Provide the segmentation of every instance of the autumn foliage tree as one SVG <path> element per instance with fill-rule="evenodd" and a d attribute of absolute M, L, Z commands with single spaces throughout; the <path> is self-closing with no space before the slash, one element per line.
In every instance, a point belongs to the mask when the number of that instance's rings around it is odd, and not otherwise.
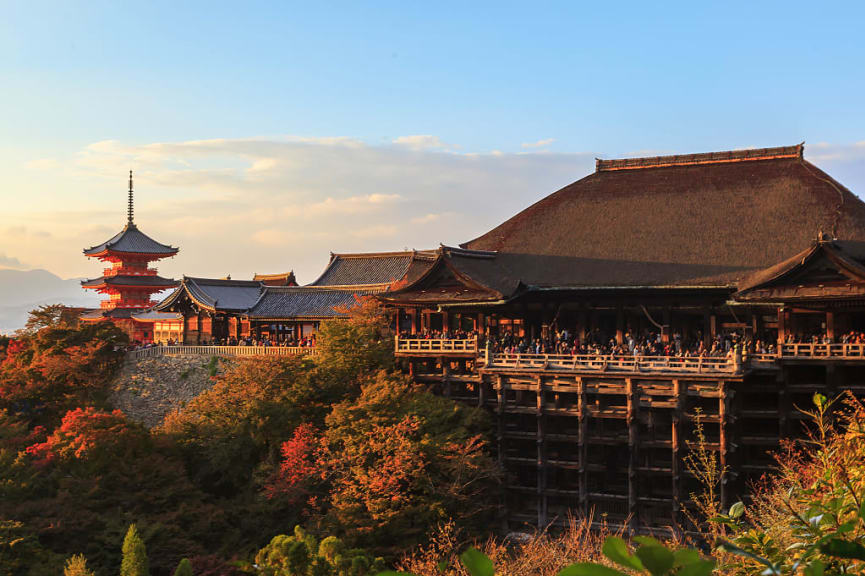
<path fill-rule="evenodd" d="M 297 427 L 294 431 L 291 438 L 283 443 L 281 447 L 281 459 L 278 469 L 264 487 L 265 493 L 269 499 L 282 498 L 291 505 L 297 505 L 305 503 L 310 497 L 315 498 L 314 489 L 322 481 L 324 474 L 320 451 L 321 439 L 316 428 L 309 424 L 305 423 Z"/>
<path fill-rule="evenodd" d="M 5 356 L 0 364 L 0 406 L 20 413 L 37 423 L 52 423 L 67 410 L 79 406 L 104 402 L 105 388 L 123 358 L 123 348 L 128 341 L 127 336 L 111 323 L 104 322 L 75 329 L 62 327 L 44 328 L 34 334 L 13 340 L 6 347 Z"/>
<path fill-rule="evenodd" d="M 335 405 L 317 444 L 313 430 L 301 428 L 283 446 L 283 460 L 278 473 L 267 489 L 269 494 L 301 499 L 312 485 L 318 489 L 316 522 L 320 529 L 346 537 L 347 542 L 386 553 L 421 540 L 426 532 L 439 521 L 455 518 L 469 531 L 485 527 L 495 510 L 499 471 L 485 449 L 489 424 L 486 415 L 479 410 L 460 406 L 449 400 L 429 394 L 401 376 L 381 371 L 364 383 L 360 397 Z"/>

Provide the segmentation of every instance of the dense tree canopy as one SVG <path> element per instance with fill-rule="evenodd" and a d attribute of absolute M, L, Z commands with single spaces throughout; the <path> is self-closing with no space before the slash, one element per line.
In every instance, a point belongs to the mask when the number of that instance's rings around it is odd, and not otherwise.
<path fill-rule="evenodd" d="M 69 327 L 51 310 L 37 311 L 27 332 L 0 345 L 0 556 L 19 574 L 61 573 L 70 556 L 84 555 L 65 566 L 74 573 L 116 574 L 121 571 L 121 547 L 130 524 L 137 525 L 136 538 L 148 551 L 150 574 L 171 575 L 187 557 L 197 576 L 229 575 L 258 556 L 274 559 L 299 548 L 281 536 L 300 521 L 309 527 L 303 538 L 308 566 L 327 574 L 363 576 L 373 568 L 372 556 L 354 546 L 364 546 L 377 553 L 393 554 L 421 538 L 435 522 L 455 516 L 466 529 L 482 528 L 496 504 L 497 468 L 485 451 L 488 423 L 481 412 L 429 394 L 396 372 L 388 324 L 373 300 L 360 299 L 348 319 L 322 323 L 317 357 L 235 360 L 210 389 L 168 416 L 162 426 L 150 431 L 110 406 L 106 391 L 121 360 L 127 337 L 110 323 Z M 334 534 L 318 542 L 313 534 Z"/>

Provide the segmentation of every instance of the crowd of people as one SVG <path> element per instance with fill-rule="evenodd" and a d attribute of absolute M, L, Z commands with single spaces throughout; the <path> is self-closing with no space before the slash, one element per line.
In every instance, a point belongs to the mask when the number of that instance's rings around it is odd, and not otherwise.
<path fill-rule="evenodd" d="M 507 331 L 501 334 L 482 335 L 474 331 L 454 331 L 428 330 L 412 334 L 407 332 L 400 334 L 400 339 L 441 339 L 448 340 L 477 338 L 479 347 L 489 346 L 490 352 L 496 354 L 540 354 L 610 356 L 729 357 L 738 351 L 744 353 L 773 354 L 776 349 L 775 344 L 763 339 L 747 339 L 740 333 L 734 332 L 717 334 L 708 346 L 699 332 L 689 339 L 678 332 L 665 339 L 660 332 L 648 331 L 640 334 L 630 331 L 624 333 L 621 343 L 615 338 L 605 335 L 596 328 L 579 335 L 567 329 L 551 331 L 548 336 L 533 339 Z"/>
<path fill-rule="evenodd" d="M 298 338 L 288 337 L 280 339 L 276 339 L 264 336 L 251 335 L 247 337 L 236 338 L 234 337 L 209 340 L 205 339 L 201 341 L 200 346 L 244 346 L 267 347 L 316 347 L 316 339 L 315 334 Z M 150 348 L 158 346 L 181 346 L 185 344 L 174 339 L 170 339 L 162 342 L 136 342 L 129 346 L 129 350 L 136 350 Z"/>

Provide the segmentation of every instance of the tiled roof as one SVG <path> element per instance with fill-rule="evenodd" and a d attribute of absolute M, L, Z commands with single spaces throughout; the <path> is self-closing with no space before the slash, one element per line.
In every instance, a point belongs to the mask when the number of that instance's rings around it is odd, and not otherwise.
<path fill-rule="evenodd" d="M 285 273 L 269 274 L 255 274 L 253 280 L 257 281 L 269 286 L 296 286 L 297 282 L 293 271 Z"/>
<path fill-rule="evenodd" d="M 357 303 L 357 297 L 368 295 L 374 292 L 367 290 L 354 290 L 308 287 L 266 287 L 259 300 L 246 314 L 252 319 L 322 319 L 342 317 L 346 314 L 337 311 L 336 308 L 349 308 Z"/>
<path fill-rule="evenodd" d="M 179 283 L 172 279 L 168 279 L 158 276 L 140 275 L 142 276 L 128 275 L 119 275 L 117 276 L 103 277 L 82 281 L 81 285 L 86 288 L 93 288 L 105 285 L 108 286 L 131 286 L 154 287 L 166 288 L 175 286 Z"/>
<path fill-rule="evenodd" d="M 133 315 L 133 319 L 138 321 L 151 322 L 161 321 L 182 320 L 183 316 L 179 313 L 155 311 L 151 309 L 142 313 Z"/>
<path fill-rule="evenodd" d="M 108 252 L 147 254 L 170 256 L 176 254 L 179 249 L 171 246 L 162 244 L 154 240 L 139 230 L 136 225 L 129 222 L 120 233 L 103 243 L 84 250 L 84 255 L 95 256 Z"/>
<path fill-rule="evenodd" d="M 350 254 L 332 254 L 330 262 L 322 275 L 310 286 L 376 286 L 385 287 L 400 280 L 405 276 L 413 262 L 417 260 L 431 261 L 426 252 L 405 251 L 401 252 Z"/>
<path fill-rule="evenodd" d="M 237 280 L 184 277 L 180 285 L 176 290 L 157 305 L 156 309 L 162 311 L 167 309 L 185 294 L 201 307 L 212 310 L 240 312 L 248 309 L 255 303 L 261 294 L 263 286 L 260 282 Z"/>
<path fill-rule="evenodd" d="M 84 321 L 96 321 L 104 319 L 125 319 L 130 318 L 142 310 L 139 308 L 117 308 L 113 309 L 99 309 L 87 312 L 81 315 L 80 319 Z"/>
<path fill-rule="evenodd" d="M 865 241 L 865 203 L 814 165 L 801 158 L 802 145 L 772 149 L 601 162 L 598 171 L 551 194 L 463 247 L 495 251 L 502 274 L 530 286 L 546 288 L 637 287 L 734 287 L 742 278 L 783 261 L 810 246 L 819 229 L 849 241 Z"/>

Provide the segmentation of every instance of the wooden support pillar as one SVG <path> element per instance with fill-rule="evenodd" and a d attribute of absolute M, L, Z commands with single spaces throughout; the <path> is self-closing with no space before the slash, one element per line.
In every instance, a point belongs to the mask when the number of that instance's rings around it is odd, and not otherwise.
<path fill-rule="evenodd" d="M 721 472 L 719 496 L 722 510 L 727 510 L 728 504 L 728 472 L 726 471 L 728 467 L 728 452 L 729 446 L 727 424 L 729 403 L 727 382 L 722 380 L 718 382 L 719 390 L 719 450 L 720 468 Z"/>
<path fill-rule="evenodd" d="M 662 343 L 666 344 L 670 343 L 671 339 L 672 319 L 672 312 L 670 307 L 666 306 L 663 311 L 663 317 L 662 322 L 663 326 L 662 333 Z"/>
<path fill-rule="evenodd" d="M 450 364 L 448 359 L 444 357 L 440 357 L 439 359 L 442 369 L 442 374 L 443 394 L 446 398 L 451 396 Z"/>
<path fill-rule="evenodd" d="M 779 346 L 783 344 L 786 340 L 787 333 L 788 327 L 786 321 L 786 312 L 783 307 L 778 309 L 778 342 Z"/>
<path fill-rule="evenodd" d="M 625 326 L 624 312 L 622 304 L 617 304 L 616 309 L 616 343 L 620 345 L 624 343 L 624 324 Z"/>
<path fill-rule="evenodd" d="M 711 347 L 712 339 L 712 316 L 709 310 L 705 310 L 703 314 L 703 341 L 704 345 L 707 349 Z"/>
<path fill-rule="evenodd" d="M 415 307 L 411 311 L 411 334 L 414 335 L 418 333 L 418 311 Z"/>
<path fill-rule="evenodd" d="M 673 526 L 678 528 L 680 520 L 682 488 L 681 483 L 681 472 L 683 455 L 681 451 L 683 447 L 682 426 L 686 404 L 686 386 L 676 378 L 673 382 L 673 392 L 675 405 L 672 415 L 672 450 L 671 471 L 673 515 Z"/>
<path fill-rule="evenodd" d="M 791 367 L 782 363 L 776 379 L 776 384 L 778 392 L 778 432 L 780 438 L 789 438 L 791 425 L 790 416 L 792 409 L 792 403 L 787 385 L 790 380 L 790 373 Z"/>
<path fill-rule="evenodd" d="M 838 395 L 839 375 L 837 368 L 837 364 L 833 362 L 826 363 L 826 376 L 825 395 L 830 399 L 834 398 Z M 841 384 L 846 384 L 842 382 Z"/>
<path fill-rule="evenodd" d="M 504 424 L 505 402 L 503 376 L 496 376 L 495 387 L 497 398 L 497 454 L 500 466 L 504 465 Z"/>
<path fill-rule="evenodd" d="M 639 526 L 638 485 L 638 470 L 639 460 L 638 456 L 639 444 L 639 419 L 638 415 L 639 405 L 638 387 L 634 383 L 633 379 L 626 377 L 627 414 L 629 458 L 628 463 L 628 494 L 629 522 L 631 528 Z"/>
<path fill-rule="evenodd" d="M 486 315 L 480 312 L 477 316 L 476 328 L 475 329 L 478 334 L 486 334 L 487 330 L 486 321 Z"/>
<path fill-rule="evenodd" d="M 442 318 L 442 332 L 445 333 L 449 333 L 449 313 L 445 310 L 441 312 Z"/>
<path fill-rule="evenodd" d="M 835 341 L 835 316 L 833 311 L 826 310 L 826 335 L 831 343 Z"/>
<path fill-rule="evenodd" d="M 579 461 L 578 480 L 578 487 L 580 510 L 586 518 L 588 514 L 587 481 L 587 433 L 586 400 L 585 385 L 582 378 L 578 376 L 575 378 L 578 391 L 578 457 Z"/>
<path fill-rule="evenodd" d="M 539 529 L 545 529 L 547 522 L 546 472 L 547 474 L 544 431 L 544 402 L 543 379 L 539 374 L 535 379 L 536 393 L 536 414 L 537 424 L 536 439 L 537 457 L 536 461 L 537 475 L 537 516 Z"/>
<path fill-rule="evenodd" d="M 589 328 L 587 322 L 587 315 L 584 303 L 580 301 L 577 319 L 577 325 L 575 331 L 575 336 L 580 343 L 584 343 Z"/>

